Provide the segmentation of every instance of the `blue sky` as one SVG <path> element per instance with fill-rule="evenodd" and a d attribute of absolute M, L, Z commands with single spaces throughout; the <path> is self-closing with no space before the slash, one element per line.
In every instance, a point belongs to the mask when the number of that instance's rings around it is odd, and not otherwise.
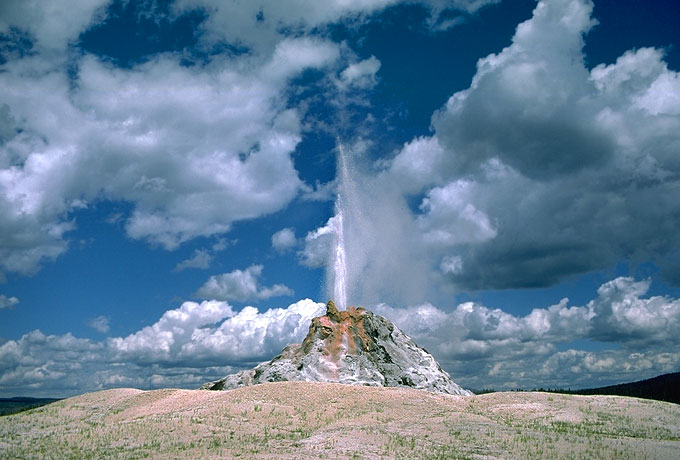
<path fill-rule="evenodd" d="M 378 0 L 318 2 L 310 0 L 245 2 L 208 0 L 34 2 L 3 1 L 0 14 L 0 395 L 64 396 L 115 386 L 190 388 L 274 356 L 285 344 L 303 339 L 310 318 L 321 313 L 333 290 L 333 249 L 337 236 L 336 198 L 341 197 L 348 266 L 348 300 L 385 314 L 430 351 L 459 384 L 474 388 L 587 387 L 649 377 L 680 368 L 680 238 L 680 96 L 679 5 L 675 1 L 535 0 Z M 340 143 L 346 154 L 350 174 L 343 180 L 336 172 Z"/>

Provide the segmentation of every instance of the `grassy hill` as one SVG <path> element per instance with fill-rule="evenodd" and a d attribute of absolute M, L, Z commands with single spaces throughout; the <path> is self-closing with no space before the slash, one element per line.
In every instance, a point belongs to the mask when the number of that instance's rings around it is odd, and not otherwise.
<path fill-rule="evenodd" d="M 82 395 L 18 414 L 0 418 L 0 457 L 4 459 L 82 459 L 95 458 L 128 459 L 137 458 L 182 459 L 196 458 L 375 459 L 675 459 L 680 451 L 680 406 L 662 402 L 613 396 L 585 396 L 524 392 L 496 393 L 470 397 L 439 395 L 419 390 L 348 386 L 336 384 L 284 382 L 260 385 L 223 392 L 172 389 L 151 391 L 116 389 Z"/>

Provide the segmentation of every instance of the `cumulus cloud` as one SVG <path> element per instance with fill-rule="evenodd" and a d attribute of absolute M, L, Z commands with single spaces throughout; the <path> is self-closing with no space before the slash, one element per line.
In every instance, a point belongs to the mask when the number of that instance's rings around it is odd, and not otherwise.
<path fill-rule="evenodd" d="M 19 303 L 19 299 L 17 297 L 11 296 L 13 297 L 8 297 L 4 294 L 0 294 L 0 309 L 6 309 L 4 308 L 10 309 L 12 308 Z"/>
<path fill-rule="evenodd" d="M 288 344 L 301 342 L 307 332 L 311 319 L 325 312 L 325 304 L 315 302 L 305 298 L 284 308 L 274 308 L 261 312 L 249 305 L 237 313 L 224 301 L 184 302 L 180 308 L 168 311 L 154 324 L 126 337 L 109 339 L 107 343 L 109 352 L 115 356 L 115 360 L 129 361 L 145 365 L 161 364 L 187 367 L 216 366 L 241 366 L 258 362 L 272 357 Z"/>
<path fill-rule="evenodd" d="M 471 351 L 476 354 L 483 350 L 479 357 L 497 357 L 505 353 L 512 353 L 516 345 L 521 353 L 526 353 L 539 342 L 558 343 L 581 339 L 642 345 L 658 345 L 677 342 L 678 338 L 673 336 L 680 319 L 680 301 L 661 296 L 643 297 L 649 289 L 650 281 L 637 281 L 628 277 L 620 277 L 604 284 L 598 290 L 598 297 L 583 306 L 568 306 L 568 299 L 547 308 L 536 308 L 524 317 L 517 317 L 498 309 L 491 309 L 473 302 L 467 302 L 459 305 L 451 313 L 445 313 L 429 304 L 403 309 L 397 309 L 382 305 L 377 308 L 408 331 L 449 350 L 449 356 L 463 358 Z M 445 336 L 451 336 L 455 341 L 443 340 Z M 484 343 L 482 348 L 475 346 Z"/>
<path fill-rule="evenodd" d="M 183 345 L 191 340 L 196 330 L 202 327 L 213 325 L 235 314 L 230 305 L 224 302 L 214 301 L 205 301 L 200 303 L 192 302 L 184 302 L 179 309 L 166 311 L 158 322 L 124 338 L 111 338 L 108 343 L 109 347 L 118 354 L 139 363 L 148 363 L 172 361 L 176 361 Z"/>
<path fill-rule="evenodd" d="M 58 336 L 44 334 L 37 330 L 27 333 L 17 340 L 9 340 L 0 346 L 0 386 L 5 394 L 9 396 L 29 393 L 33 391 L 39 394 L 40 390 L 54 391 L 64 394 L 75 394 L 82 391 L 83 384 L 89 388 L 93 387 L 87 380 L 93 376 L 89 371 L 103 366 L 102 356 L 104 344 L 85 339 L 79 339 L 70 334 Z"/>
<path fill-rule="evenodd" d="M 614 64 L 599 64 L 590 70 L 584 65 L 583 48 L 588 31 L 598 22 L 592 17 L 593 3 L 589 0 L 539 1 L 531 19 L 519 25 L 509 47 L 479 60 L 470 88 L 453 94 L 432 119 L 433 135 L 411 139 L 384 168 L 380 178 L 368 178 L 394 206 L 416 202 L 390 228 L 407 228 L 416 222 L 416 231 L 407 231 L 399 244 L 417 248 L 409 262 L 418 261 L 429 271 L 429 298 L 438 299 L 431 286 L 445 285 L 460 289 L 515 288 L 553 285 L 569 276 L 604 268 L 622 260 L 655 262 L 669 281 L 677 284 L 679 242 L 676 229 L 680 226 L 677 193 L 680 164 L 675 153 L 680 143 L 679 75 L 667 67 L 661 50 L 645 48 L 625 52 Z M 379 255 L 381 245 L 366 245 L 367 258 L 374 264 L 391 254 Z"/>
<path fill-rule="evenodd" d="M 39 54 L 5 62 L 0 79 L 3 132 L 9 133 L 0 146 L 0 270 L 29 274 L 37 270 L 42 260 L 55 258 L 67 249 L 66 236 L 77 224 L 68 214 L 106 199 L 132 202 L 134 211 L 123 217 L 127 235 L 172 249 L 193 238 L 227 233 L 234 221 L 253 218 L 284 208 L 303 188 L 290 156 L 300 141 L 300 113 L 286 107 L 285 88 L 289 79 L 306 68 L 327 65 L 338 57 L 337 46 L 319 39 L 285 39 L 267 59 L 238 62 L 218 56 L 205 66 L 183 67 L 175 55 L 162 55 L 131 69 L 119 69 L 88 54 L 79 60 L 73 84 L 64 67 L 47 65 Z"/>
<path fill-rule="evenodd" d="M 429 191 L 420 206 L 421 214 L 417 219 L 426 242 L 437 246 L 455 246 L 463 243 L 480 242 L 496 237 L 497 232 L 494 225 L 486 214 L 471 203 L 473 196 L 477 194 L 476 184 L 463 180 L 459 180 L 442 187 L 436 187 Z"/>
<path fill-rule="evenodd" d="M 224 357 L 230 363 L 246 362 L 251 363 L 269 359 L 280 352 L 282 348 L 291 343 L 300 343 L 307 333 L 311 319 L 325 313 L 325 304 L 314 302 L 309 299 L 304 299 L 285 308 L 274 308 L 261 313 L 255 307 L 246 307 L 237 314 L 231 317 L 216 328 L 202 328 L 194 333 L 190 342 L 183 346 L 182 353 L 192 359 L 206 359 L 216 356 Z"/>
<path fill-rule="evenodd" d="M 218 301 L 186 302 L 176 309 L 167 311 L 157 322 L 126 337 L 114 337 L 101 342 L 77 338 L 69 334 L 59 336 L 33 331 L 16 340 L 10 340 L 0 345 L 0 386 L 2 395 L 68 396 L 84 392 L 114 387 L 129 386 L 147 389 L 166 387 L 196 388 L 206 382 L 272 357 L 289 343 L 300 342 L 308 330 L 310 319 L 325 312 L 325 305 L 305 299 L 284 308 L 274 308 L 260 313 L 254 307 L 247 307 L 237 313 L 227 303 Z"/>
<path fill-rule="evenodd" d="M 283 253 L 288 251 L 295 247 L 297 243 L 295 232 L 293 228 L 288 227 L 280 230 L 273 234 L 271 239 L 272 243 L 272 247 L 278 252 Z"/>
<path fill-rule="evenodd" d="M 29 395 L 40 397 L 67 397 L 85 392 L 123 386 L 150 389 L 162 387 L 175 387 L 196 388 L 209 379 L 216 378 L 231 372 L 235 369 L 224 362 L 211 366 L 161 366 L 155 363 L 136 362 L 131 356 L 119 360 L 120 353 L 109 343 L 77 338 L 70 334 L 60 335 L 46 335 L 37 330 L 27 333 L 18 339 L 5 342 L 0 348 L 0 391 L 3 396 Z"/>
<path fill-rule="evenodd" d="M 680 363 L 680 354 L 675 351 L 679 341 L 680 299 L 647 295 L 649 282 L 622 277 L 603 284 L 594 299 L 581 306 L 570 305 L 568 300 L 519 316 L 469 301 L 447 311 L 428 303 L 399 309 L 381 303 L 372 309 L 391 320 L 434 355 L 455 380 L 468 387 L 502 389 L 548 387 L 584 387 L 621 382 L 676 371 Z M 289 343 L 299 343 L 304 338 L 312 318 L 325 312 L 325 304 L 303 299 L 284 308 L 274 308 L 264 311 L 248 306 L 237 312 L 227 303 L 219 301 L 185 302 L 178 308 L 166 311 L 157 322 L 125 337 L 115 337 L 100 341 L 76 338 L 70 334 L 56 336 L 34 331 L 0 345 L 0 385 L 3 395 L 32 394 L 59 396 L 118 386 L 133 386 L 146 389 L 173 386 L 195 388 L 207 381 L 271 358 Z M 580 349 L 585 342 L 598 343 L 594 350 Z"/>
<path fill-rule="evenodd" d="M 105 316 L 101 315 L 100 316 L 86 320 L 86 324 L 101 333 L 108 333 L 110 329 L 109 322 L 109 318 Z"/>
<path fill-rule="evenodd" d="M 231 272 L 212 276 L 200 287 L 196 293 L 198 297 L 222 300 L 231 300 L 242 302 L 253 300 L 264 299 L 280 296 L 293 296 L 293 291 L 285 285 L 279 284 L 275 284 L 269 287 L 264 287 L 260 286 L 259 279 L 262 273 L 263 265 L 253 265 L 244 270 L 235 270 Z"/>
<path fill-rule="evenodd" d="M 389 318 L 437 357 L 444 366 L 476 388 L 494 386 L 502 388 L 577 385 L 590 379 L 588 385 L 623 380 L 617 373 L 635 378 L 644 369 L 649 376 L 672 371 L 680 364 L 680 354 L 672 351 L 680 341 L 674 331 L 680 326 L 680 300 L 661 296 L 645 297 L 651 282 L 621 277 L 604 284 L 598 289 L 598 296 L 584 306 L 570 306 L 568 299 L 546 308 L 536 308 L 524 316 L 517 316 L 473 302 L 466 302 L 447 312 L 429 304 L 401 309 L 382 304 L 375 307 L 376 311 Z M 584 340 L 609 344 L 604 351 L 558 350 L 576 340 Z"/>

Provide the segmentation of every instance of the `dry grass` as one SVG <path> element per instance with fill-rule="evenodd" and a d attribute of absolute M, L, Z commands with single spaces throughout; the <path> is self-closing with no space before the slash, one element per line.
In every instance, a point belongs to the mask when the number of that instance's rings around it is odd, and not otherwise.
<path fill-rule="evenodd" d="M 117 389 L 82 395 L 27 412 L 0 418 L 0 458 L 5 459 L 126 459 L 149 458 L 165 459 L 270 458 L 299 459 L 311 458 L 388 459 L 675 459 L 680 451 L 680 405 L 620 397 L 559 395 L 540 393 L 497 393 L 471 397 L 444 396 L 417 390 L 347 386 L 335 384 L 284 382 L 220 392 L 169 389 L 144 392 L 132 389 Z"/>

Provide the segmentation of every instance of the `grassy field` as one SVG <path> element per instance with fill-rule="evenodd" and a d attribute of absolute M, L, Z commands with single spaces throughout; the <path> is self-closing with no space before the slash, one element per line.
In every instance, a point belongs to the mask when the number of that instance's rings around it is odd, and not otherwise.
<path fill-rule="evenodd" d="M 286 382 L 261 385 L 224 392 L 170 389 L 144 392 L 132 389 L 117 389 L 82 395 L 18 414 L 0 417 L 0 458 L 5 459 L 222 459 L 227 458 L 350 459 L 677 459 L 680 451 L 680 405 L 616 396 L 582 396 L 541 393 L 496 393 L 470 397 L 444 396 L 417 390 L 348 386 L 333 384 Z"/>

